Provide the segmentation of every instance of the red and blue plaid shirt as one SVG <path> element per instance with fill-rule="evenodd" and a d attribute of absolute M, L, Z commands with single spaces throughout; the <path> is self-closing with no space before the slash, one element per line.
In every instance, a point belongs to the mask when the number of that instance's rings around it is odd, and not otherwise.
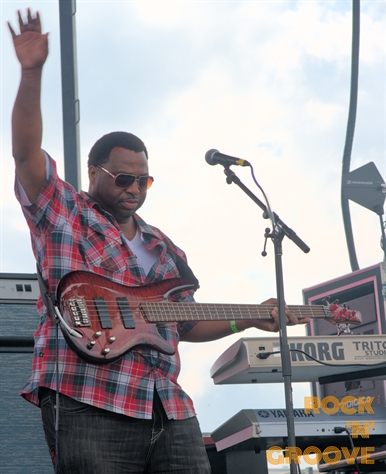
<path fill-rule="evenodd" d="M 136 215 L 135 219 L 140 230 L 145 248 L 149 250 L 159 247 L 159 257 L 147 275 L 137 261 L 114 218 L 83 192 L 77 193 L 71 186 L 58 177 L 54 160 L 50 159 L 47 180 L 36 202 L 22 207 L 30 229 L 33 250 L 44 280 L 49 283 L 49 292 L 55 292 L 59 279 L 69 272 L 82 270 L 96 273 L 126 286 L 142 286 L 154 282 L 180 276 L 173 259 L 167 251 L 168 247 L 186 260 L 185 254 L 178 248 L 158 229 L 148 225 Z M 77 400 L 107 410 L 133 417 L 145 419 L 151 419 L 154 388 L 158 392 L 168 418 L 185 419 L 195 415 L 192 401 L 176 382 L 181 368 L 178 350 L 179 335 L 190 330 L 195 324 L 188 322 L 162 324 L 162 335 L 176 350 L 176 354 L 170 357 L 148 347 L 134 348 L 119 360 L 107 365 L 88 364 L 79 358 L 68 346 L 59 329 L 59 392 Z M 40 323 L 34 336 L 35 343 L 31 377 L 20 394 L 33 404 L 40 405 L 37 394 L 39 385 L 56 390 L 56 324 L 48 317 L 41 298 L 36 305 L 41 316 Z M 185 292 L 179 301 L 193 301 L 192 293 Z M 16 185 L 16 197 L 22 202 L 20 187 Z"/>

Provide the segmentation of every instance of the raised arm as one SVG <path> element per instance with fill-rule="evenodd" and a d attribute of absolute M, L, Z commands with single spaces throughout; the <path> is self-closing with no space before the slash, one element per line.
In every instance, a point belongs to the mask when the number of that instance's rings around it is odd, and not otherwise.
<path fill-rule="evenodd" d="M 44 153 L 41 149 L 42 137 L 42 119 L 40 102 L 41 96 L 41 86 L 42 70 L 48 54 L 48 34 L 42 34 L 39 13 L 34 18 L 28 8 L 26 22 L 23 21 L 20 11 L 18 11 L 20 32 L 18 36 L 8 22 L 8 24 L 12 37 L 16 54 L 21 66 L 21 79 L 12 114 L 12 143 L 17 175 L 30 201 L 34 202 L 37 198 L 46 178 L 45 161 Z"/>

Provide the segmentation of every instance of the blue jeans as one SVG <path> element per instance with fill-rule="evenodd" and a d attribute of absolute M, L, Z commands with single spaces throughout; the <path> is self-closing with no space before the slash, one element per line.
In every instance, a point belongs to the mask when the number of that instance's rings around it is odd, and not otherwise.
<path fill-rule="evenodd" d="M 210 474 L 210 467 L 198 422 L 195 417 L 184 420 L 168 420 L 158 396 L 155 398 L 152 420 L 141 420 L 110 412 L 82 403 L 60 394 L 60 402 L 57 474 L 159 474 L 164 473 L 187 474 Z M 48 446 L 54 463 L 55 463 L 55 418 L 56 392 L 43 388 L 39 392 L 43 425 Z"/>

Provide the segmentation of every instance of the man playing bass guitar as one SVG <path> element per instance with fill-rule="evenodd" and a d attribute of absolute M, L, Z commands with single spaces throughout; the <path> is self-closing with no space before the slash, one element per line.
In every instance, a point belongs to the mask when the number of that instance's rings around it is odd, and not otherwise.
<path fill-rule="evenodd" d="M 272 331 L 278 331 L 278 315 L 274 299 L 268 301 L 271 320 L 249 319 L 240 321 L 172 322 L 158 325 L 158 333 L 173 349 L 169 355 L 142 342 L 111 362 L 98 364 L 86 360 L 70 348 L 60 327 L 56 343 L 56 322 L 40 298 L 37 304 L 41 319 L 36 332 L 32 376 L 20 394 L 27 400 L 40 407 L 47 443 L 57 472 L 62 474 L 181 473 L 208 474 L 210 469 L 192 401 L 177 383 L 180 368 L 178 341 L 199 342 L 214 340 L 251 327 Z M 148 153 L 143 141 L 128 132 L 112 132 L 102 137 L 92 146 L 88 161 L 89 192 L 78 192 L 69 184 L 59 178 L 54 160 L 42 148 L 41 84 L 43 67 L 48 56 L 48 34 L 42 34 L 39 14 L 28 11 L 24 20 L 19 12 L 19 34 L 9 25 L 16 54 L 21 66 L 21 78 L 12 116 L 13 154 L 16 166 L 15 191 L 30 229 L 33 249 L 37 264 L 49 293 L 54 294 L 61 279 L 71 272 L 89 272 L 126 287 L 140 289 L 152 284 L 180 277 L 178 261 L 186 261 L 185 253 L 159 230 L 143 221 L 136 213 L 144 203 L 153 179 L 149 174 Z M 180 294 L 172 296 L 172 301 L 193 302 L 193 289 L 186 288 Z M 56 390 L 59 394 L 59 428 L 55 430 Z M 287 324 L 295 325 L 299 320 L 287 310 Z"/>

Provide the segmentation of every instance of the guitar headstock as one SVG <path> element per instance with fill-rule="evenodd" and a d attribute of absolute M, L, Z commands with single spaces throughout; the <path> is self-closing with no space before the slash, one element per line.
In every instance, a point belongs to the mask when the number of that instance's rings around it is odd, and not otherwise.
<path fill-rule="evenodd" d="M 348 309 L 345 305 L 339 305 L 335 302 L 324 306 L 325 310 L 326 319 L 330 321 L 333 325 L 343 323 L 349 324 L 358 325 L 362 323 L 362 317 L 360 312 L 358 311 Z"/>

